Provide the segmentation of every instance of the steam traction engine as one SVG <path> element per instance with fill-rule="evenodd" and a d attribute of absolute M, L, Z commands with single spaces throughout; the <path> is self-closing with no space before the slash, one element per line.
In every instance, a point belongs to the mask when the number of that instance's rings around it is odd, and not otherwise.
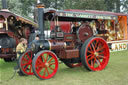
<path fill-rule="evenodd" d="M 36 27 L 37 29 L 37 24 L 31 21 L 16 14 L 12 12 L 7 9 L 7 5 L 6 0 L 1 0 L 2 2 L 3 7 L 2 8 L 0 11 L 0 59 L 2 58 L 3 60 L 7 62 L 15 60 L 16 56 L 16 47 L 19 42 L 20 39 L 24 37 L 25 38 L 29 41 L 33 40 L 32 35 L 33 29 L 34 31 Z M 30 34 L 31 32 L 31 36 Z"/>
<path fill-rule="evenodd" d="M 40 35 L 39 33 L 40 40 L 39 40 L 32 42 L 31 47 L 31 48 L 22 55 L 19 60 L 19 65 L 20 69 L 23 73 L 27 75 L 31 75 L 35 74 L 39 79 L 48 79 L 54 76 L 56 73 L 58 69 L 59 63 L 58 64 L 58 59 L 62 61 L 66 65 L 71 68 L 72 68 L 83 65 L 86 68 L 90 71 L 98 71 L 102 70 L 107 66 L 109 59 L 109 48 L 106 42 L 103 38 L 99 37 L 96 37 L 94 31 L 90 25 L 86 22 L 88 21 L 96 20 L 97 18 L 96 16 L 99 16 L 98 18 L 103 18 L 107 19 L 107 17 L 106 16 L 102 17 L 100 17 L 102 15 L 89 16 L 89 14 L 86 14 L 78 12 L 60 11 L 52 10 L 48 9 L 44 9 L 44 6 L 40 5 L 38 5 L 38 19 L 39 27 Z M 63 21 L 63 23 L 68 22 L 80 22 L 84 21 L 85 23 L 82 24 L 78 26 L 77 25 L 73 28 L 72 29 L 73 31 L 69 33 L 64 33 L 59 25 L 59 21 L 60 22 Z M 45 39 L 44 34 L 44 25 L 45 21 L 49 21 L 54 22 L 55 27 L 52 29 L 50 35 L 52 36 L 48 39 Z M 110 18 L 113 18 L 113 16 L 110 16 Z"/>

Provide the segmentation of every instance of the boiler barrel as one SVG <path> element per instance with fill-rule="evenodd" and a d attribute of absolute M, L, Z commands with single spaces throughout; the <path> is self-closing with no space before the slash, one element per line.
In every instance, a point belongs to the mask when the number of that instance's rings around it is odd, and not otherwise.
<path fill-rule="evenodd" d="M 66 49 L 66 43 L 64 42 L 59 42 L 49 41 L 49 46 L 50 44 L 49 49 L 52 50 L 57 50 Z"/>

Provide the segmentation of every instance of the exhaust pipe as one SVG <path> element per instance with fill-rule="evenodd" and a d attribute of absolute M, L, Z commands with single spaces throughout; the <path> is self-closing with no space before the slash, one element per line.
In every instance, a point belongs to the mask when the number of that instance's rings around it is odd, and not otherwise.
<path fill-rule="evenodd" d="M 38 5 L 37 3 L 38 13 L 38 28 L 40 32 L 39 37 L 41 40 L 45 40 L 44 27 L 44 5 L 40 3 Z"/>
<path fill-rule="evenodd" d="M 7 9 L 7 1 L 6 0 L 2 0 L 2 9 Z"/>

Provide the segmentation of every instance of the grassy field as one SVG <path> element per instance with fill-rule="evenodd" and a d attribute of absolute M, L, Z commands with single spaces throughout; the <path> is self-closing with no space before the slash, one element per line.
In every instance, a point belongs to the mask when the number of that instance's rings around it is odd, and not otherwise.
<path fill-rule="evenodd" d="M 0 85 L 128 85 L 128 51 L 124 51 L 120 52 L 115 52 L 111 53 L 110 58 L 110 60 L 108 65 L 104 70 L 97 72 L 90 72 L 83 67 L 79 67 L 75 68 L 72 69 L 67 67 L 63 64 L 60 64 L 59 67 L 57 74 L 52 78 L 48 80 L 40 80 L 33 75 L 34 76 L 19 76 L 17 73 L 16 75 L 12 80 L 6 81 L 4 81 L 8 79 L 13 75 L 14 71 L 13 68 L 16 64 L 16 62 L 13 62 L 7 63 L 2 60 L 0 60 L 0 83 L 1 81 Z"/>

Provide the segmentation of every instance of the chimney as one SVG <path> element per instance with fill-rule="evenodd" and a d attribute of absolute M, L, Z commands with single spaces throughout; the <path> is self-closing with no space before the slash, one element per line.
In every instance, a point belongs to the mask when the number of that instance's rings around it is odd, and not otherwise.
<path fill-rule="evenodd" d="M 45 39 L 44 28 L 44 5 L 40 3 L 38 5 L 37 3 L 38 13 L 38 28 L 40 32 L 39 37 L 42 41 L 43 40 Z"/>
<path fill-rule="evenodd" d="M 2 0 L 2 9 L 7 9 L 7 1 L 6 0 Z"/>

